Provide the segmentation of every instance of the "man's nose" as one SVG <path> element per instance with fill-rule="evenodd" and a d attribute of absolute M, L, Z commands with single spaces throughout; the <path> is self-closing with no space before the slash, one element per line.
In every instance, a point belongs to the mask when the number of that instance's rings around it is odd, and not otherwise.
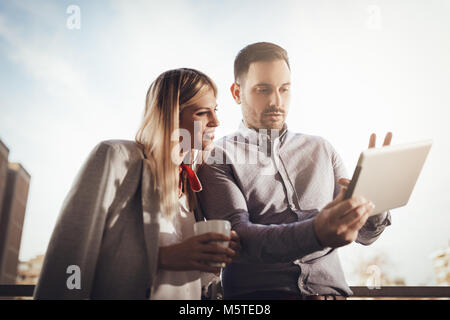
<path fill-rule="evenodd" d="M 271 105 L 276 107 L 280 107 L 282 104 L 282 98 L 280 92 L 277 91 L 272 95 L 271 100 Z"/>

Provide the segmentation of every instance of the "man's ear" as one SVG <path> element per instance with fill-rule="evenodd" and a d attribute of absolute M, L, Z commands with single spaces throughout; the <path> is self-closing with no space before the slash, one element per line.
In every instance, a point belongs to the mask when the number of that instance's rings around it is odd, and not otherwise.
<path fill-rule="evenodd" d="M 241 88 L 239 84 L 235 82 L 231 85 L 230 91 L 231 90 L 232 95 L 234 99 L 237 104 L 241 104 Z"/>

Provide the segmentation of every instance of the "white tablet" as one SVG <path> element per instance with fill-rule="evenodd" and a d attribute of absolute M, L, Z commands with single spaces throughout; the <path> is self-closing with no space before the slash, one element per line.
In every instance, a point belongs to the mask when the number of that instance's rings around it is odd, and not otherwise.
<path fill-rule="evenodd" d="M 372 201 L 375 205 L 372 215 L 378 214 L 407 204 L 432 144 L 431 140 L 369 149 L 361 153 L 361 154 L 345 197 L 347 199 L 353 196 L 361 196 L 368 200 Z"/>

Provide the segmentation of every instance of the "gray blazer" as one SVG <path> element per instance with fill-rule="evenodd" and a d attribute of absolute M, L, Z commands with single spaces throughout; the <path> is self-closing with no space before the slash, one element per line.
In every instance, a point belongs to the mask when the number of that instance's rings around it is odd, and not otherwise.
<path fill-rule="evenodd" d="M 97 145 L 91 153 L 76 179 L 64 203 L 49 243 L 40 277 L 34 293 L 34 299 L 149 299 L 157 267 L 160 207 L 157 192 L 151 192 L 156 181 L 151 176 L 142 151 L 134 141 L 104 141 Z M 72 265 L 79 266 L 81 281 L 81 288 L 69 289 L 67 282 L 72 282 L 74 273 L 68 267 Z"/>

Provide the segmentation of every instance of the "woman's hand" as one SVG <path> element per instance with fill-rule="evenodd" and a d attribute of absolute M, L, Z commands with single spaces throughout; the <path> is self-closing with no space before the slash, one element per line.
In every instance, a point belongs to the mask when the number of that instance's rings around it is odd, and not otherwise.
<path fill-rule="evenodd" d="M 210 266 L 208 263 L 220 263 L 224 266 L 232 261 L 232 257 L 236 256 L 236 251 L 231 248 L 222 247 L 215 241 L 230 241 L 230 246 L 239 249 L 241 245 L 236 245 L 237 234 L 233 231 L 231 237 L 216 233 L 206 233 L 198 236 L 194 236 L 180 243 L 173 245 L 159 248 L 159 252 L 158 267 L 162 269 L 178 271 L 196 270 L 204 272 L 208 272 L 216 274 L 220 272 L 221 267 Z"/>
<path fill-rule="evenodd" d="M 233 256 L 233 260 L 237 258 L 240 254 L 241 249 L 242 249 L 240 241 L 240 238 L 237 233 L 233 230 L 231 232 L 231 239 L 228 247 L 235 251 L 235 255 Z"/>

